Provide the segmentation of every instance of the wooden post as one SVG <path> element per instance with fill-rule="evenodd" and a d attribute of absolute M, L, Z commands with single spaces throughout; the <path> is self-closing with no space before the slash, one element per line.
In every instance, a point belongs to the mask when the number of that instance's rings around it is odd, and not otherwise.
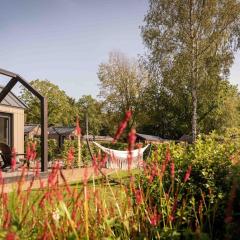
<path fill-rule="evenodd" d="M 82 133 L 78 134 L 78 167 L 80 167 L 82 161 L 81 156 L 82 149 L 81 148 L 81 134 Z"/>
<path fill-rule="evenodd" d="M 42 98 L 44 99 L 41 99 L 41 170 L 42 172 L 46 172 L 48 169 L 48 109 L 47 109 L 48 107 L 46 98 Z"/>

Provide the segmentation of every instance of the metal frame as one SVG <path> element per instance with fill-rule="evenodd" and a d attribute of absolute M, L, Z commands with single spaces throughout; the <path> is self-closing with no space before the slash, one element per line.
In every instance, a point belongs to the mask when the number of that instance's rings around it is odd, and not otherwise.
<path fill-rule="evenodd" d="M 0 93 L 0 104 L 2 101 L 15 85 L 18 81 L 19 82 L 33 94 L 40 100 L 41 106 L 41 171 L 43 172 L 47 171 L 48 167 L 48 110 L 47 99 L 43 96 L 37 91 L 25 80 L 19 75 L 16 74 L 3 69 L 0 69 L 0 74 L 6 76 L 11 77 L 11 79 L 8 83 L 3 89 Z"/>

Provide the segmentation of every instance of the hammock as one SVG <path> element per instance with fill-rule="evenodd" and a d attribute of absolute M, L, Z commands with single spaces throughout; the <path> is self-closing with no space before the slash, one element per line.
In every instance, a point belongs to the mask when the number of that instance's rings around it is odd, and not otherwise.
<path fill-rule="evenodd" d="M 115 169 L 125 169 L 142 167 L 143 163 L 143 155 L 144 151 L 148 148 L 149 144 L 143 148 L 136 149 L 129 152 L 130 151 L 124 151 L 116 150 L 104 147 L 101 145 L 93 141 L 93 143 L 109 156 L 106 167 L 108 168 Z"/>

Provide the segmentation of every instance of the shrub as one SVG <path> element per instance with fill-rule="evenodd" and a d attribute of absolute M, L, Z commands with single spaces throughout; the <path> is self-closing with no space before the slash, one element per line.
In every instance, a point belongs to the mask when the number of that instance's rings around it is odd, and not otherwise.
<path fill-rule="evenodd" d="M 224 220 L 226 207 L 233 178 L 233 167 L 232 160 L 238 158 L 239 141 L 230 141 L 224 138 L 219 143 L 217 133 L 212 133 L 211 135 L 199 137 L 195 145 L 188 145 L 171 143 L 154 146 L 151 156 L 148 160 L 144 172 L 138 177 L 138 185 L 141 186 L 148 205 L 154 205 L 161 215 L 160 228 L 166 226 L 170 228 L 174 225 L 174 229 L 179 233 L 188 229 L 195 231 L 208 232 L 210 239 L 220 237 L 225 225 Z M 185 184 L 184 180 L 184 176 L 190 167 L 191 169 L 191 177 Z M 167 224 L 163 221 L 170 217 L 174 217 L 174 222 Z M 168 148 L 171 154 L 171 160 L 166 163 Z M 174 180 L 171 175 L 171 169 L 173 163 L 175 169 Z M 201 216 L 199 213 L 200 204 L 202 209 Z M 175 216 L 171 216 L 171 210 L 175 212 Z M 174 232 L 170 231 L 171 235 Z"/>
<path fill-rule="evenodd" d="M 48 160 L 51 161 L 55 159 L 58 153 L 58 148 L 57 143 L 55 139 L 48 139 Z M 25 140 L 24 145 L 26 150 L 27 144 L 30 144 L 30 146 L 33 142 L 36 146 L 37 156 L 38 159 L 41 155 L 41 149 L 40 138 L 32 138 L 34 139 L 29 139 Z"/>

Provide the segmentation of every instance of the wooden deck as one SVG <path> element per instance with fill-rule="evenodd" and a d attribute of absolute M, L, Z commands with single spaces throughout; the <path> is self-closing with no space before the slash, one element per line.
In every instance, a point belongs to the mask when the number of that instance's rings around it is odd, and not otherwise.
<path fill-rule="evenodd" d="M 94 171 L 92 167 L 87 168 L 86 168 L 63 169 L 62 172 L 64 176 L 69 184 L 83 181 L 84 175 L 86 176 L 87 175 L 90 179 Z M 10 192 L 16 190 L 18 187 L 19 181 L 21 181 L 22 169 L 18 169 L 17 171 L 11 172 L 2 172 L 2 175 L 4 183 L 4 187 L 3 191 L 6 192 Z M 43 184 L 44 187 L 46 187 L 48 183 L 48 177 L 51 172 L 51 170 L 47 171 L 49 172 L 40 173 L 40 177 L 35 177 L 35 179 L 32 186 L 32 189 L 35 189 L 40 188 L 40 184 Z M 35 175 L 34 169 L 30 169 L 25 171 L 24 176 L 22 180 L 23 184 L 22 185 L 22 190 L 27 190 L 32 180 Z M 104 168 L 106 169 L 102 169 L 103 174 L 108 174 L 115 170 Z M 63 184 L 64 182 L 62 178 L 60 177 L 60 173 L 58 173 L 58 178 L 59 184 Z"/>

